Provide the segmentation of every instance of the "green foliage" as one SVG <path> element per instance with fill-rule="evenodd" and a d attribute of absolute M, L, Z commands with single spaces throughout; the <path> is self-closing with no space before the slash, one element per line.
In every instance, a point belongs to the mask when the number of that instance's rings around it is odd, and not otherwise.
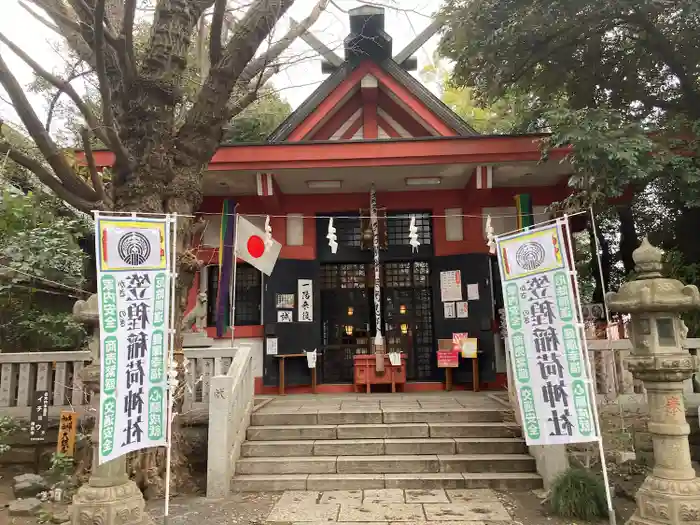
<path fill-rule="evenodd" d="M 536 113 L 537 103 L 529 94 L 508 93 L 488 104 L 477 97 L 473 88 L 458 85 L 451 81 L 449 71 L 437 55 L 433 59 L 434 63 L 424 67 L 420 74 L 423 81 L 427 83 L 436 83 L 441 91 L 441 100 L 457 114 L 461 117 L 477 131 L 486 134 L 506 134 L 526 131 L 536 125 L 538 117 Z"/>
<path fill-rule="evenodd" d="M 13 434 L 21 429 L 20 425 L 12 418 L 8 416 L 0 416 L 0 455 L 6 453 L 10 450 L 10 446 L 6 442 L 7 438 Z"/>
<path fill-rule="evenodd" d="M 672 250 L 665 253 L 666 269 L 669 277 L 677 279 L 684 283 L 696 284 L 700 284 L 700 263 L 692 263 L 688 264 L 684 259 L 683 254 L 676 250 Z M 688 337 L 696 337 L 700 332 L 700 311 L 685 312 L 682 316 L 689 330 Z"/>
<path fill-rule="evenodd" d="M 573 108 L 608 106 L 627 109 L 640 117 L 653 117 L 659 110 L 670 113 L 700 116 L 699 64 L 695 58 L 700 55 L 700 6 L 696 0 L 639 0 L 631 3 L 627 0 L 557 0 L 533 2 L 529 0 L 447 0 L 440 14 L 446 22 L 446 31 L 440 45 L 441 54 L 455 61 L 455 77 L 460 84 L 474 87 L 479 96 L 491 101 L 512 90 L 530 92 L 545 100 L 564 94 Z"/>
<path fill-rule="evenodd" d="M 0 196 L 0 279 L 0 348 L 5 351 L 53 349 L 72 349 L 80 346 L 85 336 L 83 326 L 71 319 L 70 312 L 75 298 L 69 289 L 79 289 L 84 285 L 83 268 L 85 257 L 77 242 L 88 230 L 89 225 L 86 219 L 74 215 L 62 203 L 46 195 L 28 194 L 13 194 L 7 191 Z"/>
<path fill-rule="evenodd" d="M 579 519 L 591 521 L 608 516 L 605 487 L 601 479 L 587 470 L 576 468 L 572 468 L 561 474 L 553 483 L 550 495 L 550 504 L 553 511 L 561 517 L 569 519 Z"/>
<path fill-rule="evenodd" d="M 59 452 L 54 452 L 51 457 L 50 467 L 48 472 L 51 477 L 56 480 L 64 479 L 68 477 L 73 473 L 74 463 L 74 458 Z"/>
<path fill-rule="evenodd" d="M 264 89 L 258 100 L 249 106 L 232 120 L 224 133 L 223 143 L 239 142 L 263 142 L 291 113 L 291 106 L 276 93 L 269 89 Z"/>

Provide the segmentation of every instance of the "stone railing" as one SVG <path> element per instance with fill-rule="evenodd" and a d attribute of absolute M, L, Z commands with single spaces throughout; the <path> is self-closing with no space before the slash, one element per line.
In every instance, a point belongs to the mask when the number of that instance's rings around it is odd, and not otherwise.
<path fill-rule="evenodd" d="M 236 353 L 226 375 L 216 375 L 210 378 L 209 389 L 208 453 L 207 464 L 207 484 L 206 495 L 210 498 L 222 498 L 228 496 L 232 477 L 235 472 L 235 464 L 240 454 L 241 445 L 244 440 L 254 404 L 254 388 L 253 353 L 251 348 L 242 346 Z"/>
<path fill-rule="evenodd" d="M 34 391 L 45 390 L 49 392 L 49 415 L 57 417 L 61 410 L 69 410 L 84 411 L 90 401 L 79 377 L 85 362 L 90 360 L 90 351 L 64 351 L 60 352 L 0 353 L 0 415 L 16 417 L 29 417 Z"/>
<path fill-rule="evenodd" d="M 49 415 L 57 417 L 61 410 L 74 410 L 80 413 L 86 410 L 89 404 L 89 394 L 84 390 L 79 377 L 80 371 L 91 358 L 90 351 L 0 353 L 0 416 L 29 418 L 32 395 L 36 390 L 48 390 L 50 403 Z M 184 351 L 189 361 L 187 380 L 188 386 L 184 394 L 183 414 L 187 420 L 189 412 L 194 419 L 206 419 L 209 408 L 210 379 L 216 374 L 225 374 L 233 359 L 236 349 L 232 348 L 192 348 Z"/>
<path fill-rule="evenodd" d="M 236 344 L 235 348 L 230 347 L 222 348 L 185 348 L 184 353 L 189 362 L 186 379 L 187 385 L 183 406 L 183 413 L 208 413 L 209 409 L 211 386 L 211 381 L 214 376 L 226 374 L 238 349 L 242 347 L 248 348 L 247 346 Z"/>
<path fill-rule="evenodd" d="M 593 379 L 597 394 L 607 399 L 614 399 L 621 394 L 642 394 L 643 390 L 641 383 L 636 383 L 626 368 L 626 361 L 632 349 L 629 339 L 588 339 L 587 344 Z M 688 338 L 685 346 L 691 354 L 697 355 L 700 348 L 700 338 Z M 693 393 L 692 380 L 688 380 L 686 386 L 686 392 Z"/>

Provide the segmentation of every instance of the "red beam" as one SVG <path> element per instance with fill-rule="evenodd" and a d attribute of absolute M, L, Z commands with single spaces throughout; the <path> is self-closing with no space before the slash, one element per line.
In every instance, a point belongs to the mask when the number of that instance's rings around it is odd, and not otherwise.
<path fill-rule="evenodd" d="M 341 140 L 350 140 L 357 132 L 363 124 L 363 118 L 360 114 L 356 119 L 345 131 L 341 137 Z"/>
<path fill-rule="evenodd" d="M 398 131 L 396 131 L 380 114 L 377 117 L 378 126 L 386 132 L 389 137 L 394 138 L 400 138 L 401 136 Z"/>
<path fill-rule="evenodd" d="M 362 99 L 359 92 L 354 95 L 334 114 L 330 118 L 309 140 L 327 140 L 331 138 L 335 132 L 339 130 L 343 124 L 349 120 L 356 111 L 362 107 Z"/>
<path fill-rule="evenodd" d="M 414 137 L 429 137 L 433 135 L 420 123 L 410 115 L 401 107 L 387 94 L 382 90 L 380 90 L 378 96 L 379 107 L 383 109 L 389 116 Z"/>
<path fill-rule="evenodd" d="M 521 135 L 517 136 L 483 136 L 440 139 L 402 139 L 390 141 L 323 142 L 317 143 L 306 142 L 225 146 L 219 148 L 210 163 L 208 170 L 234 170 L 273 171 L 281 169 L 373 166 L 485 163 L 498 163 L 524 161 L 536 161 L 540 159 L 539 140 L 543 135 Z M 95 151 L 97 166 L 111 166 L 115 157 L 108 151 Z M 570 150 L 562 148 L 554 151 L 551 156 L 560 159 Z"/>

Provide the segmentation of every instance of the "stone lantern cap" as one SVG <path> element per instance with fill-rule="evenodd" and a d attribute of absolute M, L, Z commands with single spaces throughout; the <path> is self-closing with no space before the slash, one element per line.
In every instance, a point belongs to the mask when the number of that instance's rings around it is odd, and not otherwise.
<path fill-rule="evenodd" d="M 611 311 L 623 313 L 658 312 L 680 312 L 700 308 L 700 293 L 695 285 L 685 285 L 679 280 L 663 277 L 663 251 L 649 243 L 648 239 L 644 238 L 641 244 L 633 253 L 633 257 L 637 274 L 634 279 L 621 285 L 618 292 L 611 292 L 607 294 L 608 305 Z"/>

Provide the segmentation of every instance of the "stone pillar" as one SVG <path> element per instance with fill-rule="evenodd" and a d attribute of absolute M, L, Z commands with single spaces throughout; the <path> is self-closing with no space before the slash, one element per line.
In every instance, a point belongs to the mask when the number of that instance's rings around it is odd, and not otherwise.
<path fill-rule="evenodd" d="M 609 308 L 613 311 L 631 314 L 630 338 L 633 349 L 627 366 L 635 378 L 642 380 L 647 391 L 650 417 L 648 428 L 653 443 L 654 467 L 636 494 L 637 510 L 627 523 L 632 525 L 681 524 L 700 524 L 700 479 L 696 478 L 691 462 L 683 393 L 685 380 L 689 379 L 696 368 L 696 360 L 684 346 L 687 330 L 680 316 L 681 312 L 700 307 L 700 294 L 696 286 L 685 286 L 679 281 L 662 277 L 662 252 L 644 240 L 641 245 L 633 254 L 637 275 L 635 279 L 622 285 L 617 293 L 610 293 L 608 297 Z"/>
<path fill-rule="evenodd" d="M 74 525 L 148 525 L 153 522 L 144 509 L 145 503 L 139 487 L 126 475 L 126 455 L 98 466 L 99 450 L 99 426 L 98 421 L 100 404 L 99 313 L 97 295 L 93 295 L 86 301 L 78 300 L 74 306 L 73 315 L 75 319 L 87 325 L 92 332 L 89 347 L 93 354 L 93 361 L 82 370 L 81 377 L 86 389 L 92 393 L 91 406 L 96 417 L 92 434 L 93 454 L 91 475 L 88 483 L 80 487 L 73 499 L 71 522 Z"/>

